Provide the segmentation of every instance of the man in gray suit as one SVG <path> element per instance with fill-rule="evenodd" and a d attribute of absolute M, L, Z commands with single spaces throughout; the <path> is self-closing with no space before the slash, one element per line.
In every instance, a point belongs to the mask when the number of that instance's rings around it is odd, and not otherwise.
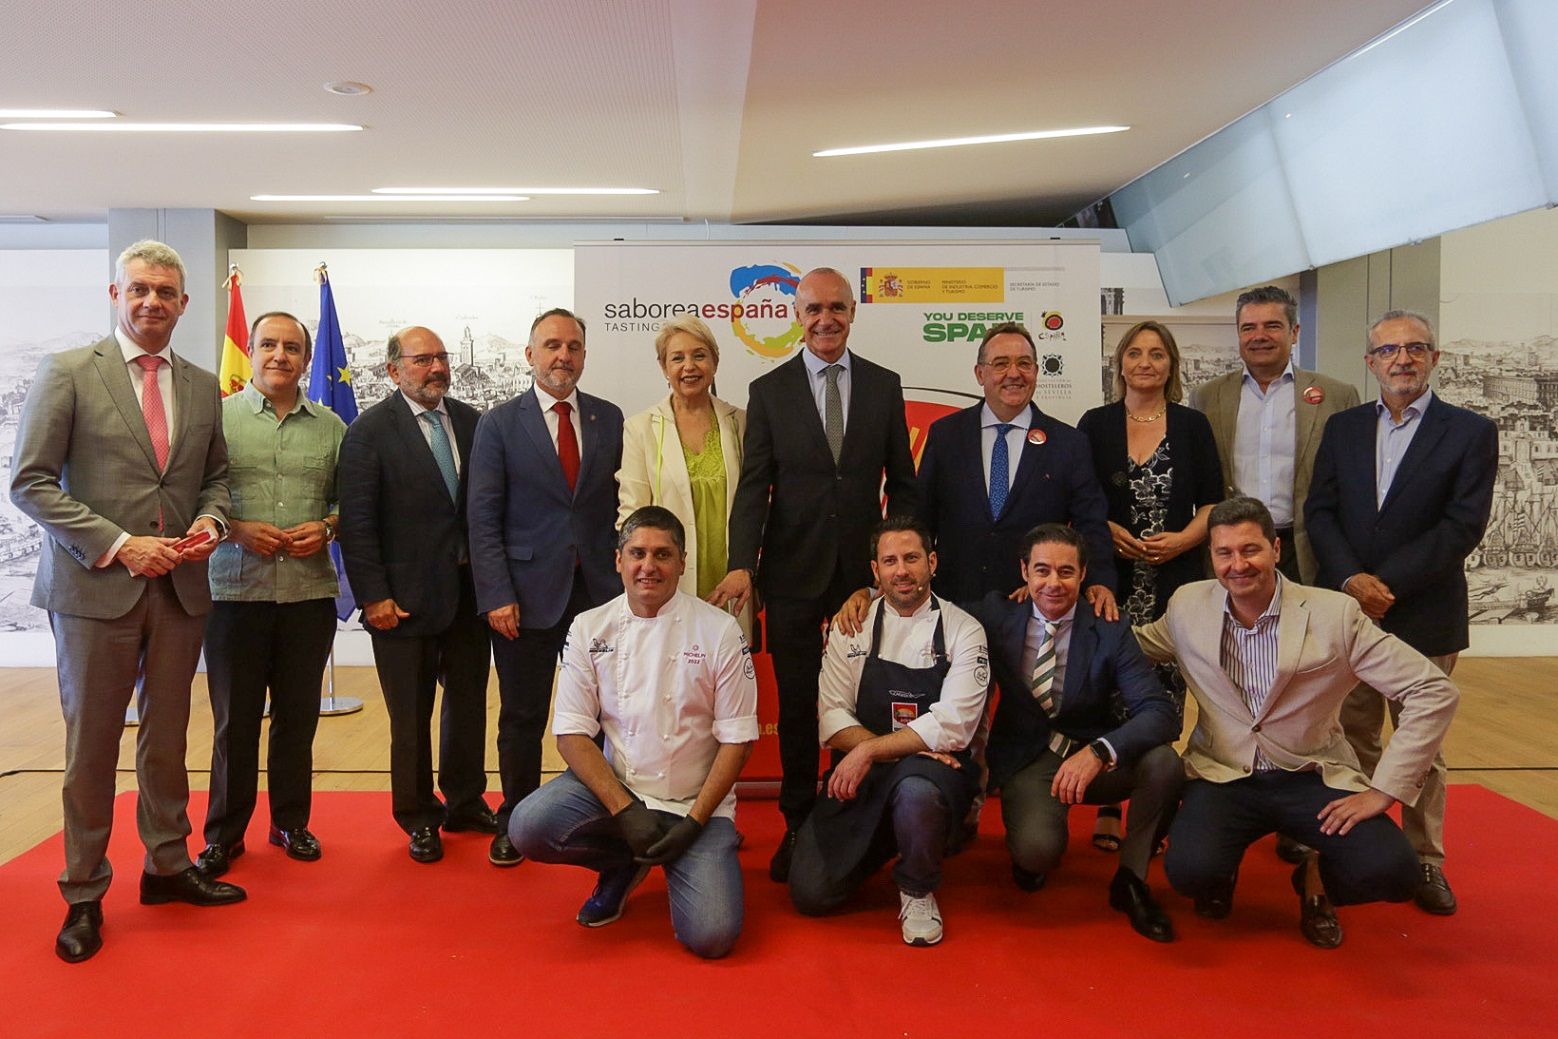
<path fill-rule="evenodd" d="M 227 904 L 245 898 L 242 888 L 206 879 L 192 865 L 186 848 L 188 784 L 184 763 L 191 683 L 210 606 L 206 560 L 225 531 L 227 459 L 216 376 L 171 353 L 170 336 L 187 302 L 183 262 L 172 248 L 150 240 L 134 243 L 120 255 L 109 294 L 118 319 L 114 333 L 93 345 L 44 358 L 23 409 L 15 445 L 11 499 L 49 535 L 40 556 L 32 603 L 48 610 L 57 652 L 57 667 L 67 739 L 63 789 L 66 865 L 58 884 L 70 907 L 55 952 L 69 963 L 87 959 L 101 947 L 101 901 L 113 874 L 107 858 L 120 739 L 131 694 L 139 687 L 140 726 L 137 735 L 138 824 L 146 852 L 140 890 L 141 903 Z"/>

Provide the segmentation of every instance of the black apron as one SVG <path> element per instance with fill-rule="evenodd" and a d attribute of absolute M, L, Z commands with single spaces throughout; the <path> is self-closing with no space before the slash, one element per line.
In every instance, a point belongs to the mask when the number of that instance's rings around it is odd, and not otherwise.
<path fill-rule="evenodd" d="M 948 806 L 949 837 L 959 829 L 979 786 L 980 771 L 971 751 L 967 747 L 951 755 L 963 766 L 956 769 L 924 755 L 914 754 L 896 761 L 875 763 L 862 780 L 855 798 L 844 802 L 825 795 L 832 768 L 823 779 L 823 793 L 798 835 L 797 854 L 803 854 L 801 845 L 812 844 L 804 853 L 821 857 L 830 879 L 840 882 L 875 870 L 897 854 L 888 809 L 893 790 L 905 777 L 921 776 L 936 784 Z M 940 699 L 942 684 L 950 666 L 938 603 L 933 595 L 932 608 L 938 612 L 933 642 L 935 661 L 931 667 L 914 668 L 879 657 L 884 602 L 874 621 L 870 649 L 862 668 L 854 714 L 859 723 L 877 736 L 887 735 L 928 711 Z M 834 749 L 832 756 L 834 768 L 845 755 Z"/>

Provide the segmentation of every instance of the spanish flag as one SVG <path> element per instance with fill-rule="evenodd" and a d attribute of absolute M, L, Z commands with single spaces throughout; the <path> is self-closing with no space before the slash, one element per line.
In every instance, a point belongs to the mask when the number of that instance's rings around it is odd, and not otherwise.
<path fill-rule="evenodd" d="M 231 265 L 229 278 L 224 283 L 229 295 L 228 316 L 220 366 L 219 383 L 223 397 L 239 392 L 250 380 L 252 373 L 248 341 L 248 328 L 240 291 L 241 273 L 236 265 Z"/>

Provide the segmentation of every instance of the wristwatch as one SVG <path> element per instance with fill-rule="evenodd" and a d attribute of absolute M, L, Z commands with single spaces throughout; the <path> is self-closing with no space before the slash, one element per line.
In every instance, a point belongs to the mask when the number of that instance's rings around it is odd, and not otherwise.
<path fill-rule="evenodd" d="M 1107 744 L 1101 739 L 1096 739 L 1087 744 L 1090 750 L 1097 757 L 1107 770 L 1113 770 L 1115 764 Z"/>

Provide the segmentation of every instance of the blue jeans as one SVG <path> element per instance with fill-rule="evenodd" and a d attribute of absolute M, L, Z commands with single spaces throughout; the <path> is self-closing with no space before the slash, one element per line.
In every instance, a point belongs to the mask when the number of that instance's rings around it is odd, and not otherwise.
<path fill-rule="evenodd" d="M 680 942 L 699 957 L 720 958 L 728 953 L 739 935 L 743 924 L 743 885 L 737 854 L 738 839 L 732 820 L 714 816 L 684 855 L 664 865 L 674 933 Z M 513 810 L 508 825 L 510 840 L 523 855 L 535 861 L 575 865 L 601 872 L 633 868 L 631 850 L 618 834 L 614 821 L 597 797 L 570 770 L 525 797 Z M 677 820 L 671 813 L 655 812 L 667 823 Z"/>

